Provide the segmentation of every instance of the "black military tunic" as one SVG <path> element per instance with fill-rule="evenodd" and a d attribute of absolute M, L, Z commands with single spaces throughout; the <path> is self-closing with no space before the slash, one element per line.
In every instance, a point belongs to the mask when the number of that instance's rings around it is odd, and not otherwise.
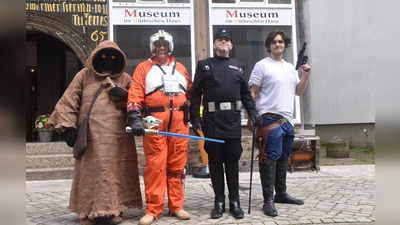
<path fill-rule="evenodd" d="M 198 117 L 202 94 L 203 96 L 203 104 L 204 108 L 203 115 L 204 124 L 203 131 L 206 137 L 223 139 L 230 138 L 241 138 L 241 115 L 240 110 L 236 109 L 236 101 L 241 101 L 244 107 L 250 116 L 257 114 L 254 102 L 243 75 L 244 65 L 241 63 L 226 57 L 215 56 L 214 58 L 210 58 L 198 61 L 195 74 L 191 99 L 191 118 Z M 220 110 L 219 106 L 221 102 L 232 102 L 232 110 Z M 215 112 L 209 112 L 208 105 L 209 102 L 215 102 Z"/>

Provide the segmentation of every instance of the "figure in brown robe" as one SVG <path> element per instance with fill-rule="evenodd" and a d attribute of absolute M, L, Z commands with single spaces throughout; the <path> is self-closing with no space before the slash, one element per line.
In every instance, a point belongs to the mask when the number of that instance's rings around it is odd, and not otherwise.
<path fill-rule="evenodd" d="M 84 118 L 94 96 L 101 84 L 104 88 L 93 105 L 88 122 L 87 149 L 81 158 L 75 160 L 73 181 L 70 196 L 68 210 L 76 213 L 82 224 L 95 224 L 100 219 L 112 224 L 116 224 L 123 221 L 122 213 L 130 208 L 142 208 L 142 201 L 138 169 L 137 153 L 133 136 L 125 132 L 126 122 L 126 109 L 127 91 L 130 86 L 131 76 L 124 72 L 126 67 L 126 56 L 114 42 L 108 40 L 100 43 L 88 57 L 85 68 L 78 72 L 69 86 L 57 104 L 47 124 L 53 127 L 57 132 L 64 132 L 66 143 L 72 147 L 76 141 L 77 126 Z"/>

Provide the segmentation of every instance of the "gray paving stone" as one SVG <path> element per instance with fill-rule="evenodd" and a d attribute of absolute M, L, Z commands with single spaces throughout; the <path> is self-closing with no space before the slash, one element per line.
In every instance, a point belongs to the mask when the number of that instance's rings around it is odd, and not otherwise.
<path fill-rule="evenodd" d="M 238 221 L 229 214 L 229 204 L 227 204 L 227 212 L 219 219 L 211 219 L 210 214 L 213 204 L 214 195 L 210 183 L 210 179 L 195 178 L 188 176 L 186 181 L 184 208 L 192 214 L 192 219 L 185 221 L 180 221 L 174 217 L 169 217 L 167 207 L 163 212 L 158 222 L 152 223 L 156 225 L 185 224 L 231 224 L 270 225 L 299 224 L 315 224 L 356 225 L 360 224 L 367 225 L 375 224 L 375 165 L 368 165 L 344 166 L 324 166 L 319 173 L 311 171 L 296 171 L 287 175 L 288 194 L 305 200 L 305 205 L 275 204 L 279 215 L 273 218 L 264 215 L 262 211 L 263 197 L 258 172 L 254 172 L 253 177 L 251 201 L 251 213 L 247 214 L 249 203 L 249 182 L 250 173 L 240 173 L 240 188 L 241 205 L 246 217 Z M 71 185 L 72 180 L 44 180 L 40 181 L 26 181 L 26 224 L 61 224 L 70 225 L 80 223 L 75 214 L 67 210 Z M 139 220 L 144 213 L 144 209 L 130 209 L 124 214 L 126 219 L 121 225 L 137 224 Z M 143 180 L 141 176 L 141 187 L 143 192 Z"/>

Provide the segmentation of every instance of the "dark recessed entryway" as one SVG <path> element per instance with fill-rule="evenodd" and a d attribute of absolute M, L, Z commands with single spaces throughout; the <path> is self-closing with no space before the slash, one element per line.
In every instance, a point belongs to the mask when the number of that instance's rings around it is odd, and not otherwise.
<path fill-rule="evenodd" d="M 26 35 L 26 90 L 28 102 L 26 109 L 26 142 L 37 142 L 37 132 L 32 132 L 35 118 L 39 115 L 52 113 L 54 107 L 62 95 L 77 72 L 83 68 L 83 66 L 78 57 L 71 49 L 68 45 L 58 39 L 44 33 L 27 30 Z M 53 141 L 63 140 L 60 134 L 54 133 L 53 137 Z"/>

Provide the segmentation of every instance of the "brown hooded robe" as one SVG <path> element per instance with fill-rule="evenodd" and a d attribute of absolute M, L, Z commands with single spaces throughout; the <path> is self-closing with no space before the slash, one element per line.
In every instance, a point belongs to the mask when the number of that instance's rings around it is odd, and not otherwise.
<path fill-rule="evenodd" d="M 126 99 L 121 102 L 113 101 L 108 93 L 109 88 L 104 88 L 100 94 L 94 104 L 88 120 L 88 144 L 86 152 L 81 159 L 75 159 L 74 175 L 68 208 L 71 212 L 75 212 L 80 219 L 86 217 L 90 219 L 103 216 L 116 216 L 130 208 L 142 208 L 142 202 L 138 169 L 137 155 L 134 137 L 130 134 L 125 132 L 126 122 Z M 126 65 L 126 56 L 114 42 L 108 40 L 100 43 L 93 51 L 87 60 L 86 67 L 76 74 L 73 80 L 55 107 L 48 124 L 54 127 L 56 131 L 63 132 L 65 128 L 76 127 L 84 118 L 94 96 L 101 84 L 105 82 L 106 77 L 109 76 L 114 84 L 126 90 L 130 87 L 131 76 L 124 72 Z M 100 51 L 104 49 L 114 51 L 113 55 L 117 61 L 112 71 L 102 71 L 102 64 L 97 61 L 96 55 L 105 56 Z"/>

